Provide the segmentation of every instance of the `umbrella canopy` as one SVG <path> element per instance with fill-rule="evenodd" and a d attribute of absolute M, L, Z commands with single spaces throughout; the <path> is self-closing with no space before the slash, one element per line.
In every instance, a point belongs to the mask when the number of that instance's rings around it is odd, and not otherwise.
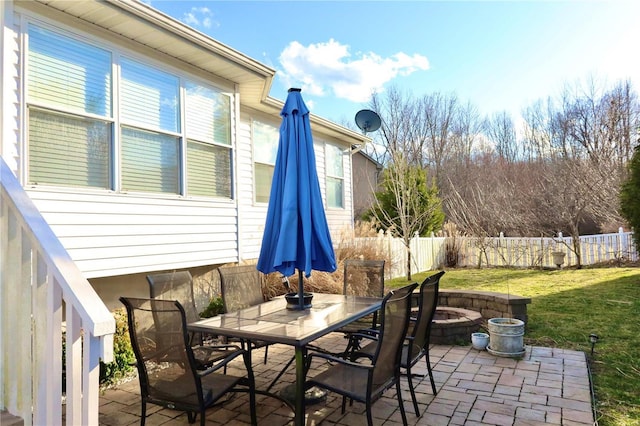
<path fill-rule="evenodd" d="M 313 270 L 331 272 L 336 270 L 335 256 L 322 200 L 317 172 L 308 110 L 298 89 L 290 89 L 284 106 L 281 113 L 282 119 L 280 130 L 279 142 L 262 244 L 257 266 L 258 270 L 267 273 L 277 271 L 288 277 L 298 270 L 300 275 L 298 290 L 302 300 L 302 272 L 308 278 Z"/>

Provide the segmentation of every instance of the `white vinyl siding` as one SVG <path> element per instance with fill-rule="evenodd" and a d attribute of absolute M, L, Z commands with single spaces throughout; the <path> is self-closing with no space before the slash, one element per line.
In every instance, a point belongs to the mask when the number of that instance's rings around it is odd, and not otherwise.
<path fill-rule="evenodd" d="M 237 218 L 234 204 L 224 200 L 169 198 L 149 194 L 79 193 L 70 188 L 63 188 L 53 191 L 39 187 L 30 189 L 29 194 L 42 214 L 87 279 L 161 270 L 178 269 L 237 261 Z"/>
<path fill-rule="evenodd" d="M 111 52 L 31 23 L 28 28 L 29 42 L 28 46 L 27 105 L 29 113 L 28 152 L 28 183 L 33 184 L 97 188 L 128 192 L 141 192 L 225 198 L 231 198 L 232 167 L 231 97 L 216 89 L 198 83 L 173 71 L 162 70 L 157 66 L 124 56 L 118 51 Z M 118 78 L 113 78 L 111 69 L 119 71 Z"/>
<path fill-rule="evenodd" d="M 327 207 L 338 208 L 344 208 L 344 165 L 343 150 L 338 146 L 331 144 L 327 144 L 325 150 L 326 148 L 326 191 Z"/>
<path fill-rule="evenodd" d="M 268 203 L 270 195 L 271 188 L 277 153 L 279 141 L 279 130 L 277 127 L 256 121 L 253 121 L 252 125 L 254 167 L 255 183 L 255 202 L 260 203 Z"/>

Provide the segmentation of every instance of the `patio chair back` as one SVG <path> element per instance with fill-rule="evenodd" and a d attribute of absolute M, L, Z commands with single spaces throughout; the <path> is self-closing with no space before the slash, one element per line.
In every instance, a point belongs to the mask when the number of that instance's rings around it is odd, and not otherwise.
<path fill-rule="evenodd" d="M 382 298 L 384 295 L 384 270 L 385 260 L 373 260 L 347 259 L 344 263 L 343 294 L 348 295 L 377 297 Z"/>
<path fill-rule="evenodd" d="M 445 274 L 445 271 L 441 271 L 426 278 L 421 284 L 418 299 L 418 310 L 417 317 L 409 334 L 410 342 L 408 351 L 408 358 L 409 362 L 419 359 L 428 348 L 433 320 L 435 314 L 438 301 L 439 282 L 441 277 Z M 403 360 L 403 364 L 408 361 Z"/>
<path fill-rule="evenodd" d="M 420 359 L 424 357 L 427 365 L 427 371 L 431 384 L 433 395 L 437 395 L 437 391 L 429 356 L 430 335 L 434 317 L 438 301 L 439 283 L 440 279 L 445 273 L 445 271 L 441 271 L 426 278 L 420 286 L 420 290 L 418 294 L 418 308 L 417 317 L 411 321 L 412 323 L 407 336 L 407 342 L 403 348 L 401 360 L 401 367 L 406 369 L 409 388 L 411 395 L 416 415 L 420 415 L 414 388 L 412 368 Z"/>
<path fill-rule="evenodd" d="M 233 312 L 245 308 L 257 305 L 264 302 L 264 298 L 262 290 L 262 274 L 257 270 L 255 265 L 241 265 L 239 266 L 227 266 L 218 268 L 221 280 L 221 291 L 225 312 Z"/>
<path fill-rule="evenodd" d="M 372 374 L 372 389 L 374 394 L 378 394 L 387 389 L 399 379 L 402 347 L 407 330 L 410 317 L 411 295 L 417 285 L 415 283 L 390 292 L 381 307 L 380 332 L 372 362 L 374 366 Z"/>
<path fill-rule="evenodd" d="M 205 409 L 244 380 L 242 377 L 220 374 L 211 374 L 197 371 L 195 358 L 190 345 L 190 338 L 187 332 L 187 321 L 185 312 L 180 303 L 172 300 L 130 298 L 121 297 L 120 301 L 126 306 L 129 331 L 132 347 L 136 357 L 142 404 L 142 412 L 141 425 L 145 423 L 147 402 L 169 408 L 188 412 L 189 423 L 194 422 L 197 414 L 201 415 L 201 425 L 205 425 Z M 254 400 L 253 376 L 250 372 L 247 383 Z M 229 359 L 222 362 L 222 365 L 245 352 L 239 350 L 233 351 Z M 252 420 L 256 411 L 252 407 Z"/>
<path fill-rule="evenodd" d="M 372 260 L 348 259 L 344 262 L 343 295 L 350 295 L 382 298 L 384 295 L 384 260 Z M 377 328 L 378 324 L 378 311 L 370 315 L 338 329 L 337 331 L 344 333 L 349 342 L 344 352 L 346 354 L 358 348 L 359 344 L 358 340 L 350 339 L 352 334 L 368 328 Z"/>
<path fill-rule="evenodd" d="M 193 322 L 200 319 L 196 308 L 193 287 L 193 282 L 192 277 L 189 271 L 174 271 L 174 272 L 145 275 L 149 285 L 150 293 L 150 297 L 154 299 L 177 300 L 183 308 L 186 314 L 187 322 Z"/>
<path fill-rule="evenodd" d="M 226 266 L 217 268 L 220 274 L 221 290 L 221 294 L 225 312 L 231 312 L 257 305 L 265 301 L 262 289 L 262 273 L 256 269 L 256 265 L 239 265 L 235 266 Z M 268 343 L 263 341 L 252 341 L 251 344 L 254 349 L 265 347 L 265 351 L 263 361 L 266 365 L 268 357 Z M 236 339 L 230 338 L 230 342 Z"/>
<path fill-rule="evenodd" d="M 153 274 L 147 275 L 146 278 L 149 284 L 150 297 L 154 299 L 175 300 L 179 302 L 185 311 L 186 318 L 188 323 L 197 321 L 201 319 L 196 307 L 193 289 L 193 282 L 192 277 L 189 271 L 173 271 L 175 272 Z M 190 333 L 192 346 L 198 346 L 204 344 L 203 334 L 199 333 Z"/>

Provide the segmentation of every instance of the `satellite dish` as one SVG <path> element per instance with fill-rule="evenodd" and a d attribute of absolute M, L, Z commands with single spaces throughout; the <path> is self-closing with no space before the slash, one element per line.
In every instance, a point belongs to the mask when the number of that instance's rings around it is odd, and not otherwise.
<path fill-rule="evenodd" d="M 356 113 L 355 118 L 356 125 L 362 130 L 364 134 L 375 131 L 379 129 L 381 125 L 381 120 L 378 114 L 372 110 L 364 109 Z"/>

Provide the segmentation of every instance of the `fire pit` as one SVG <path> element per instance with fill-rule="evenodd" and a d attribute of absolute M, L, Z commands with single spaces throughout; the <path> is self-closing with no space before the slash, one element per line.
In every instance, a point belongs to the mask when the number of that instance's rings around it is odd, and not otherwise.
<path fill-rule="evenodd" d="M 479 312 L 461 308 L 437 306 L 432 326 L 430 342 L 437 344 L 468 344 L 471 339 L 471 334 L 478 331 L 482 322 L 482 316 Z"/>

